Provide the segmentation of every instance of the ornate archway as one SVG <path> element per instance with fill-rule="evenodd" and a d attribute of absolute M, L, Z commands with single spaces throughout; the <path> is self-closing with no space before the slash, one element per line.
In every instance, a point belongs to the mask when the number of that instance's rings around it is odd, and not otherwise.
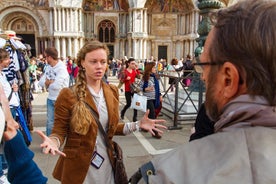
<path fill-rule="evenodd" d="M 13 1 L 14 2 L 8 2 L 10 3 L 8 7 L 5 5 L 6 1 L 2 1 L 0 4 L 1 4 L 3 8 L 1 9 L 0 7 L 0 26 L 2 30 L 3 31 L 7 30 L 11 30 L 15 31 L 17 35 L 22 36 L 25 42 L 31 45 L 33 54 L 36 54 L 35 50 L 39 52 L 38 46 L 39 40 L 41 37 L 48 36 L 49 34 L 48 29 L 47 27 L 44 19 L 36 9 L 34 9 L 34 5 L 30 3 L 28 3 L 21 1 L 17 2 Z"/>
<path fill-rule="evenodd" d="M 37 49 L 36 42 L 36 38 L 38 31 L 38 26 L 35 21 L 30 15 L 20 12 L 16 13 L 11 13 L 4 17 L 4 21 L 2 24 L 3 29 L 6 30 L 12 30 L 16 32 L 17 36 L 21 37 L 24 41 L 26 43 L 30 45 L 31 47 L 31 52 L 34 57 L 36 54 L 36 47 Z"/>
<path fill-rule="evenodd" d="M 114 55 L 114 48 L 115 38 L 116 28 L 115 24 L 111 21 L 106 19 L 106 20 L 101 21 L 98 25 L 98 32 L 99 38 L 98 38 L 100 42 L 106 43 L 109 49 L 110 53 L 110 57 L 113 57 Z"/>
<path fill-rule="evenodd" d="M 114 43 L 115 41 L 115 25 L 112 21 L 108 20 L 104 20 L 99 23 L 98 28 L 99 41 L 107 43 Z"/>

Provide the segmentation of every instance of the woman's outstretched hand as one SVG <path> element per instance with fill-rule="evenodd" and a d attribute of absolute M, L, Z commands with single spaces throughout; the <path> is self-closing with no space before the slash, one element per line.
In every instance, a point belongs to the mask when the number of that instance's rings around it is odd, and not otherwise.
<path fill-rule="evenodd" d="M 163 123 L 166 121 L 163 119 L 150 119 L 148 118 L 149 112 L 149 110 L 147 110 L 143 117 L 140 121 L 140 128 L 141 128 L 148 131 L 153 135 L 155 135 L 154 131 L 152 130 L 154 130 L 161 134 L 162 136 L 163 132 L 163 131 L 159 129 L 167 129 L 167 127 L 163 125 L 162 125 L 158 123 Z"/>
<path fill-rule="evenodd" d="M 60 155 L 66 157 L 66 154 L 59 150 L 58 146 L 56 145 L 58 145 L 56 141 L 46 136 L 42 131 L 38 130 L 34 131 L 42 138 L 43 142 L 44 143 L 40 144 L 40 147 L 43 148 L 43 153 L 47 154 L 51 153 L 53 155 L 59 154 Z"/>

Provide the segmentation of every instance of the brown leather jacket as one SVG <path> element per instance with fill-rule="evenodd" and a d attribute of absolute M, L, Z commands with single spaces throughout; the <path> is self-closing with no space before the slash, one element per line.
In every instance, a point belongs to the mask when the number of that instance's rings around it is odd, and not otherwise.
<path fill-rule="evenodd" d="M 60 156 L 53 172 L 53 176 L 64 184 L 79 183 L 83 183 L 87 173 L 90 165 L 90 161 L 92 157 L 93 150 L 95 145 L 98 128 L 96 121 L 92 121 L 90 129 L 86 135 L 80 135 L 70 130 L 70 120 L 72 112 L 73 106 L 77 101 L 76 97 L 69 88 L 64 88 L 60 93 L 56 101 L 55 106 L 55 118 L 54 125 L 51 136 L 58 137 L 62 146 L 65 141 L 63 152 L 67 155 L 64 157 Z M 114 134 L 123 135 L 123 131 L 124 123 L 119 123 L 119 97 L 118 90 L 115 86 L 102 83 L 102 86 L 107 106 L 109 121 L 109 125 L 108 136 L 111 140 Z M 87 95 L 85 100 L 96 112 L 97 109 L 92 97 L 87 87 Z"/>

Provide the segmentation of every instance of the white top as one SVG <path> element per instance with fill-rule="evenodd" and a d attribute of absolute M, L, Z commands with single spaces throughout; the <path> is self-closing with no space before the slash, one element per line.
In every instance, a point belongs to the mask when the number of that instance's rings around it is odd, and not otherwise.
<path fill-rule="evenodd" d="M 54 82 L 53 83 L 49 85 L 48 90 L 49 94 L 48 95 L 48 99 L 52 100 L 56 100 L 57 97 L 62 88 L 70 86 L 69 85 L 69 75 L 67 70 L 66 67 L 62 61 L 58 61 L 58 63 L 53 67 L 52 68 L 49 64 L 47 67 L 45 70 L 45 71 L 39 82 L 39 85 L 44 88 L 46 79 L 54 80 Z"/>
<path fill-rule="evenodd" d="M 114 184 L 114 177 L 112 168 L 111 163 L 108 156 L 104 138 L 99 129 L 98 128 L 98 132 L 95 146 L 94 151 L 96 151 L 104 158 L 104 162 L 103 163 L 99 169 L 96 168 L 90 164 L 90 166 L 88 172 L 84 181 L 83 184 L 92 184 L 90 183 L 97 184 Z M 97 107 L 99 115 L 99 120 L 105 130 L 107 129 L 108 125 L 108 113 L 106 105 L 106 102 L 104 97 L 102 87 L 98 95 L 91 87 L 87 86 L 92 95 L 95 103 Z"/>
<path fill-rule="evenodd" d="M 105 184 L 103 183 L 110 184 L 114 184 L 114 176 L 110 160 L 107 153 L 107 149 L 104 138 L 100 130 L 98 129 L 96 141 L 94 151 L 96 151 L 104 158 L 104 162 L 103 163 L 99 169 L 96 168 L 90 164 L 90 166 L 83 184 Z M 99 120 L 105 130 L 107 130 L 108 126 L 108 113 L 107 109 L 106 102 L 103 92 L 103 89 L 101 88 L 98 94 L 92 88 L 88 86 L 88 88 L 92 96 L 97 108 L 99 115 Z M 139 129 L 139 122 L 128 122 L 130 123 L 125 123 L 125 125 L 123 131 L 124 134 L 130 134 L 130 133 Z"/>
<path fill-rule="evenodd" d="M 2 72 L 0 72 L 0 83 L 2 84 L 5 94 L 7 98 L 9 97 L 12 91 L 12 89 L 10 83 L 8 82 L 6 77 L 4 73 Z M 10 106 L 17 107 L 20 105 L 20 100 L 18 94 L 18 92 L 13 92 L 10 100 L 9 101 Z"/>

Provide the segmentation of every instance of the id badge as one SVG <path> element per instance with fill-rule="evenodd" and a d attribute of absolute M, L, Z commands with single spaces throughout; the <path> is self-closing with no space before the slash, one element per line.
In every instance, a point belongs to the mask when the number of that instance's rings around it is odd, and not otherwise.
<path fill-rule="evenodd" d="M 93 154 L 91 161 L 91 165 L 98 169 L 100 168 L 104 161 L 104 159 L 100 154 L 95 151 Z"/>

